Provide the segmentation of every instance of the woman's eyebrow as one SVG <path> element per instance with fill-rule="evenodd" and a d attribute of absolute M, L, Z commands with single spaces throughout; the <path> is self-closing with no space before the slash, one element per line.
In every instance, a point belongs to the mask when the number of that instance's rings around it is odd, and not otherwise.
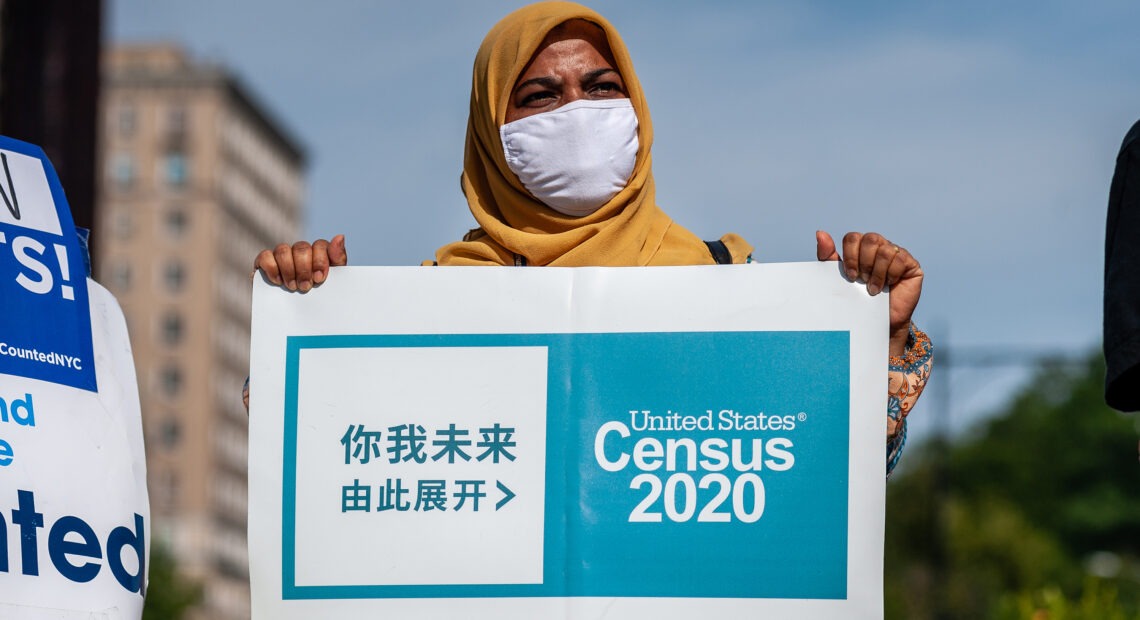
<path fill-rule="evenodd" d="M 585 74 L 582 79 L 582 82 L 587 83 L 597 80 L 602 76 L 608 73 L 616 73 L 620 78 L 620 74 L 615 69 L 608 67 L 596 69 Z"/>
<path fill-rule="evenodd" d="M 551 76 L 541 76 L 524 81 L 515 86 L 514 90 L 517 91 L 525 87 L 533 84 L 537 84 L 547 88 L 554 89 L 561 85 L 561 80 Z"/>

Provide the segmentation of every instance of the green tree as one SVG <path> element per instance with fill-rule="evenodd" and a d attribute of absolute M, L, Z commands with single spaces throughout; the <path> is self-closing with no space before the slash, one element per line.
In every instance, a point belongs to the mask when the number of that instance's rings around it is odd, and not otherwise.
<path fill-rule="evenodd" d="M 149 577 L 142 620 L 180 620 L 188 610 L 200 602 L 202 595 L 202 589 L 199 584 L 187 580 L 179 574 L 172 554 L 164 545 L 154 544 L 151 551 Z"/>
<path fill-rule="evenodd" d="M 933 442 L 908 455 L 910 468 L 895 478 L 888 487 L 887 567 L 886 584 L 888 618 L 1015 618 L 1140 617 L 1140 573 L 1132 569 L 1140 552 L 1140 469 L 1137 463 L 1137 432 L 1134 418 L 1109 409 L 1103 402 L 1104 361 L 1097 354 L 1081 365 L 1045 364 L 1030 383 L 1000 412 L 977 432 L 950 445 Z M 1097 555 L 1118 559 L 1115 575 L 1089 576 L 1085 562 Z"/>

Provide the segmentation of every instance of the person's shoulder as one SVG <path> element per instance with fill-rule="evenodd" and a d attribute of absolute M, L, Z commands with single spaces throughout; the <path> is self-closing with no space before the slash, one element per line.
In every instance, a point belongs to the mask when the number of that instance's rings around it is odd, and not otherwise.
<path fill-rule="evenodd" d="M 742 237 L 734 233 L 728 233 L 721 237 L 720 241 L 727 247 L 732 257 L 732 262 L 736 264 L 751 262 L 754 247 Z"/>
<path fill-rule="evenodd" d="M 753 247 L 740 236 L 733 233 L 726 234 L 716 241 L 705 241 L 691 231 L 673 221 L 665 232 L 659 248 L 650 265 L 742 264 L 749 261 Z"/>
<path fill-rule="evenodd" d="M 1140 148 L 1140 120 L 1138 120 L 1126 134 L 1121 147 L 1121 154 L 1129 149 Z"/>
<path fill-rule="evenodd" d="M 488 234 L 480 227 L 469 230 L 462 238 L 462 241 L 466 242 L 475 241 L 484 237 Z"/>

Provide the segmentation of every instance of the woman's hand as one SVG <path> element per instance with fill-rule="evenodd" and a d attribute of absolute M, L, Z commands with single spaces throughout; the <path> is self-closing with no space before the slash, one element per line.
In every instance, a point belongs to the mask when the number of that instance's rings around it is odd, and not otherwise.
<path fill-rule="evenodd" d="M 330 267 L 347 265 L 347 257 L 344 235 L 335 235 L 331 241 L 319 239 L 311 244 L 301 240 L 291 245 L 279 244 L 272 250 L 267 249 L 260 252 L 255 259 L 255 270 L 261 270 L 270 282 L 293 291 L 307 292 L 327 279 Z M 248 376 L 242 390 L 242 403 L 248 415 L 249 409 L 249 380 Z"/>
<path fill-rule="evenodd" d="M 291 245 L 280 244 L 272 250 L 267 249 L 260 252 L 255 260 L 255 270 L 260 269 L 272 283 L 294 291 L 307 292 L 327 279 L 330 267 L 347 265 L 347 257 L 344 235 L 335 235 L 330 242 L 320 238 L 311 244 L 301 240 Z"/>
<path fill-rule="evenodd" d="M 843 261 L 843 269 L 849 280 L 865 282 L 870 295 L 876 295 L 886 287 L 890 287 L 890 355 L 899 356 L 904 354 L 912 315 L 920 298 L 924 273 L 918 261 L 905 249 L 892 243 L 877 233 L 863 233 L 849 232 L 844 237 L 841 257 L 831 236 L 824 231 L 816 231 L 818 261 Z"/>

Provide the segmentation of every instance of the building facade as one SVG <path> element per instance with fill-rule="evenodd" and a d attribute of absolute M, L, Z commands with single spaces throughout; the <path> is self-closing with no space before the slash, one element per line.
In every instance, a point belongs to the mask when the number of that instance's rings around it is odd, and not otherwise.
<path fill-rule="evenodd" d="M 145 433 L 154 545 L 166 545 L 175 556 L 180 572 L 204 586 L 204 600 L 194 617 L 225 620 L 249 617 L 249 584 L 247 544 L 247 417 L 239 396 L 249 368 L 251 269 L 258 250 L 299 237 L 303 206 L 304 151 L 233 76 L 218 65 L 196 62 L 173 45 L 119 46 L 105 52 L 100 154 L 96 279 L 117 296 L 128 322 L 137 372 Z"/>

